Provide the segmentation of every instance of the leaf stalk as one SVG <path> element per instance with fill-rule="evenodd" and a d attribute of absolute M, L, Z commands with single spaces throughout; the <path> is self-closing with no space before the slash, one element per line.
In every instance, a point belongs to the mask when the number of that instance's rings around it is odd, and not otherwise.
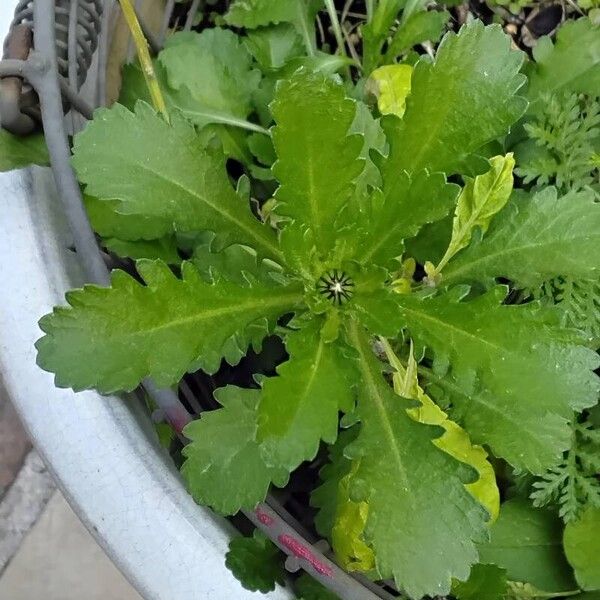
<path fill-rule="evenodd" d="M 341 26 L 335 6 L 333 0 L 325 0 L 326 8 L 330 18 L 334 34 L 337 44 L 338 48 L 338 52 L 343 56 L 347 56 L 344 38 Z"/>

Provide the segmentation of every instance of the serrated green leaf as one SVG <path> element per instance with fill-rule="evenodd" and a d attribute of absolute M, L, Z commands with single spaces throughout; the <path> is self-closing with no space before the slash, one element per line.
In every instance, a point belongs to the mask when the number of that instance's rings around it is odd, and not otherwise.
<path fill-rule="evenodd" d="M 600 462 L 599 458 L 600 441 L 593 441 L 587 438 L 596 434 L 596 430 L 590 421 L 579 423 L 574 415 L 571 423 L 572 433 L 570 446 L 563 459 L 560 463 L 550 468 L 543 476 L 532 483 L 530 497 L 536 507 L 550 505 L 559 507 L 558 514 L 567 523 L 577 519 L 585 507 L 590 506 L 600 507 L 600 483 L 597 478 L 597 473 L 600 469 Z"/>
<path fill-rule="evenodd" d="M 554 46 L 549 37 L 542 37 L 533 51 L 535 62 L 529 71 L 528 97 L 535 102 L 543 92 L 567 91 L 573 93 L 581 93 L 596 96 L 600 96 L 600 27 L 586 16 L 574 21 L 568 21 L 559 29 Z M 532 110 L 536 110 L 536 105 L 532 103 Z"/>
<path fill-rule="evenodd" d="M 240 582 L 245 589 L 266 593 L 275 589 L 276 584 L 283 585 L 285 580 L 285 574 L 282 556 L 278 548 L 263 534 L 259 530 L 255 530 L 252 537 L 236 537 L 229 544 L 229 549 L 225 556 L 225 565 Z"/>
<path fill-rule="evenodd" d="M 423 225 L 439 220 L 448 214 L 455 202 L 460 189 L 457 185 L 448 183 L 444 175 L 440 173 L 429 174 L 426 170 L 412 175 L 405 172 L 392 173 L 384 168 L 384 184 L 382 190 L 376 189 L 372 192 L 369 203 L 365 208 L 364 222 L 368 224 L 368 228 L 362 234 L 362 241 L 356 245 L 356 257 L 360 263 L 366 265 L 372 263 L 387 267 L 393 267 L 396 259 L 402 254 L 404 247 L 403 241 L 416 235 Z"/>
<path fill-rule="evenodd" d="M 298 595 L 298 600 L 339 600 L 339 597 L 332 592 L 328 590 L 319 582 L 304 572 L 296 581 L 295 585 L 295 589 Z"/>
<path fill-rule="evenodd" d="M 406 413 L 411 403 L 398 397 L 382 376 L 383 366 L 373 354 L 370 338 L 360 326 L 354 322 L 349 325 L 349 341 L 358 354 L 357 361 L 361 376 L 358 410 L 362 427 L 356 440 L 344 452 L 349 458 L 361 460 L 351 483 L 351 495 L 354 501 L 368 501 L 369 509 L 365 538 L 375 551 L 377 567 L 384 578 L 393 575 L 397 583 L 409 596 L 418 598 L 426 594 L 445 594 L 449 592 L 451 577 L 466 579 L 471 565 L 478 560 L 474 542 L 485 538 L 487 513 L 463 487 L 473 476 L 471 470 L 434 446 L 431 442 L 436 436 L 437 428 L 415 422 Z"/>
<path fill-rule="evenodd" d="M 529 583 L 546 592 L 556 592 L 576 589 L 571 570 L 562 551 L 562 528 L 559 519 L 550 511 L 533 508 L 527 500 L 514 499 L 506 502 L 501 506 L 500 516 L 492 528 L 490 541 L 479 546 L 481 562 L 493 564 L 505 569 L 509 580 Z"/>
<path fill-rule="evenodd" d="M 83 198 L 85 207 L 93 229 L 100 235 L 107 238 L 116 238 L 127 241 L 152 240 L 161 238 L 172 231 L 172 224 L 167 220 L 157 217 L 147 217 L 143 215 L 130 215 L 119 212 L 120 202 L 116 200 L 102 200 L 84 193 Z"/>
<path fill-rule="evenodd" d="M 251 29 L 272 24 L 287 23 L 292 23 L 304 41 L 306 49 L 311 55 L 316 49 L 314 20 L 318 11 L 322 6 L 322 0 L 278 0 L 274 2 L 270 0 L 237 0 L 231 6 L 224 19 L 229 25 Z"/>
<path fill-rule="evenodd" d="M 338 432 L 338 413 L 351 411 L 354 404 L 353 386 L 355 379 L 355 370 L 345 354 L 340 341 L 328 342 L 322 336 L 323 319 L 313 318 L 299 329 L 288 334 L 286 338 L 286 346 L 290 359 L 277 368 L 278 377 L 266 378 L 262 384 L 262 393 L 259 408 L 259 423 L 257 439 L 261 444 L 265 459 L 268 464 L 284 467 L 290 471 L 296 469 L 304 460 L 313 460 L 318 450 L 320 442 L 334 443 Z"/>
<path fill-rule="evenodd" d="M 352 301 L 363 322 L 373 333 L 388 336 L 405 327 L 419 348 L 427 348 L 433 361 L 433 379 L 450 393 L 454 406 L 453 415 L 469 433 L 474 442 L 488 444 L 497 456 L 503 457 L 515 466 L 539 473 L 559 460 L 561 453 L 569 447 L 570 433 L 568 422 L 573 410 L 581 410 L 596 403 L 599 382 L 593 372 L 599 363 L 594 352 L 578 345 L 579 339 L 574 335 L 551 327 L 547 314 L 535 305 L 504 306 L 506 289 L 500 286 L 468 302 L 462 298 L 469 289 L 456 288 L 448 293 L 431 297 L 378 293 L 369 297 L 356 294 Z"/>
<path fill-rule="evenodd" d="M 174 236 L 170 236 L 154 240 L 144 240 L 130 241 L 113 238 L 104 239 L 102 243 L 107 249 L 121 257 L 127 257 L 135 260 L 142 259 L 159 260 L 165 263 L 176 265 L 181 263 L 182 259 L 179 254 Z"/>
<path fill-rule="evenodd" d="M 470 576 L 468 580 L 464 582 L 455 582 L 452 589 L 452 595 L 459 600 L 503 600 L 507 589 L 507 585 L 506 570 L 495 565 L 485 564 L 477 564 L 472 568 Z"/>
<path fill-rule="evenodd" d="M 276 159 L 275 151 L 271 139 L 268 137 L 257 133 L 249 135 L 248 140 L 248 147 L 257 160 L 262 164 L 270 168 Z"/>
<path fill-rule="evenodd" d="M 3 129 L 0 129 L 0 172 L 8 171 L 34 165 L 48 166 L 50 161 L 48 151 L 43 134 L 35 134 L 21 137 L 13 134 Z"/>
<path fill-rule="evenodd" d="M 384 340 L 383 344 L 387 358 L 393 370 L 393 383 L 395 392 L 402 397 L 418 401 L 420 406 L 407 410 L 409 416 L 418 422 L 430 425 L 438 425 L 444 429 L 444 433 L 433 441 L 436 446 L 457 460 L 472 466 L 478 473 L 477 481 L 467 484 L 466 488 L 488 511 L 491 523 L 498 518 L 500 502 L 500 496 L 493 467 L 489 461 L 487 452 L 480 446 L 473 445 L 466 431 L 448 417 L 427 395 L 419 385 L 417 373 L 417 364 L 411 350 L 406 368 L 402 364 L 393 351 L 389 343 Z"/>
<path fill-rule="evenodd" d="M 255 281 L 268 285 L 272 285 L 276 282 L 283 285 L 289 282 L 290 278 L 286 276 L 280 266 L 268 260 L 261 260 L 250 247 L 238 245 L 232 245 L 218 252 L 213 249 L 214 234 L 205 234 L 195 246 L 191 259 L 198 270 L 207 281 L 213 280 L 215 272 L 220 278 L 242 285 L 248 285 Z"/>
<path fill-rule="evenodd" d="M 440 39 L 450 16 L 446 11 L 434 11 L 423 11 L 413 12 L 403 24 L 402 23 L 390 41 L 389 46 L 386 52 L 386 60 L 391 62 L 399 56 L 421 42 L 429 41 L 435 43 Z"/>
<path fill-rule="evenodd" d="M 553 289 L 551 293 L 561 314 L 561 324 L 566 327 L 574 327 L 582 331 L 589 338 L 591 347 L 598 349 L 600 345 L 600 281 L 593 279 L 574 279 L 570 277 L 560 277 L 552 281 Z"/>
<path fill-rule="evenodd" d="M 355 119 L 350 128 L 349 134 L 360 134 L 363 138 L 363 145 L 360 156 L 364 161 L 364 168 L 362 173 L 355 181 L 356 193 L 357 197 L 364 197 L 371 188 L 380 187 L 382 183 L 380 172 L 372 157 L 372 154 L 384 156 L 387 152 L 387 141 L 379 120 L 375 118 L 367 105 L 362 102 L 357 102 L 356 108 L 357 108 Z"/>
<path fill-rule="evenodd" d="M 427 261 L 435 265 L 441 260 L 448 246 L 451 237 L 452 221 L 452 215 L 448 215 L 439 221 L 424 225 L 415 237 L 406 240 L 406 255 L 412 257 L 418 262 L 424 265 Z"/>
<path fill-rule="evenodd" d="M 207 149 L 191 124 L 175 114 L 168 124 L 146 104 L 139 102 L 134 113 L 119 105 L 97 111 L 94 120 L 75 138 L 73 162 L 80 181 L 86 185 L 86 192 L 94 196 L 120 200 L 119 211 L 125 214 L 156 218 L 170 222 L 174 230 L 183 232 L 209 230 L 217 233 L 220 247 L 233 243 L 244 243 L 256 248 L 261 255 L 281 260 L 275 233 L 257 220 L 242 202 L 229 182 L 223 157 L 218 151 Z"/>
<path fill-rule="evenodd" d="M 245 354 L 249 345 L 259 346 L 280 315 L 293 310 L 302 297 L 298 287 L 284 287 L 259 283 L 243 286 L 223 280 L 208 282 L 202 279 L 194 266 L 188 262 L 182 264 L 182 279 L 178 279 L 161 261 L 139 261 L 136 266 L 146 285 L 142 285 L 123 271 L 113 271 L 112 287 L 106 288 L 91 285 L 69 293 L 67 297 L 70 307 L 60 307 L 40 320 L 40 327 L 47 334 L 37 342 L 38 365 L 55 373 L 58 387 L 71 387 L 76 390 L 95 388 L 104 393 L 134 389 L 144 377 L 151 376 L 159 386 L 166 387 L 176 383 L 186 371 L 201 368 L 211 373 L 217 370 L 223 357 L 234 365 Z"/>
<path fill-rule="evenodd" d="M 252 96 L 258 87 L 261 76 L 259 72 L 252 67 L 252 58 L 239 37 L 230 31 L 218 28 L 210 28 L 200 33 L 187 31 L 178 33 L 168 38 L 164 48 L 159 54 L 158 61 L 164 70 L 164 77 L 173 93 L 173 104 L 181 109 L 184 114 L 200 127 L 210 123 L 234 124 L 241 119 L 245 119 L 252 110 Z M 184 99 L 187 90 L 191 97 L 186 103 Z"/>
<path fill-rule="evenodd" d="M 431 171 L 441 171 L 448 174 L 461 171 L 470 155 L 491 140 L 507 134 L 510 127 L 525 111 L 528 102 L 516 95 L 526 79 L 519 72 L 524 55 L 510 49 L 510 40 L 498 25 L 486 26 L 477 20 L 464 26 L 458 34 L 449 33 L 442 40 L 433 63 L 422 59 L 417 63 L 412 77 L 411 92 L 407 99 L 406 111 L 402 120 L 387 116 L 385 128 L 390 146 L 390 156 L 386 168 L 394 172 L 405 170 L 416 173 L 426 167 Z"/>
<path fill-rule="evenodd" d="M 257 409 L 260 391 L 229 386 L 218 390 L 214 394 L 223 408 L 204 413 L 199 420 L 191 422 L 184 430 L 184 434 L 191 442 L 183 448 L 185 460 L 181 469 L 189 490 L 196 501 L 227 515 L 235 514 L 241 509 L 253 510 L 258 503 L 265 499 L 271 481 L 282 488 L 287 482 L 288 474 L 285 470 L 268 467 L 263 461 L 259 446 L 255 439 L 257 424 Z"/>
<path fill-rule="evenodd" d="M 592 191 L 571 192 L 562 197 L 558 196 L 555 188 L 548 188 L 530 197 L 522 194 L 515 196 L 504 211 L 495 218 L 485 238 L 477 237 L 471 245 L 448 264 L 444 272 L 444 281 L 449 284 L 464 281 L 478 281 L 489 285 L 497 277 L 509 278 L 524 287 L 534 287 L 558 275 L 582 279 L 596 278 L 600 269 L 600 207 Z"/>
<path fill-rule="evenodd" d="M 402 118 L 405 111 L 405 105 L 406 99 L 410 92 L 413 66 L 405 64 L 395 64 L 380 67 L 371 73 L 368 85 L 373 91 L 376 97 L 379 110 L 383 115 L 392 114 Z"/>
<path fill-rule="evenodd" d="M 163 95 L 169 113 L 175 112 L 184 116 L 199 127 L 199 137 L 207 147 L 216 137 L 220 142 L 226 156 L 246 163 L 251 162 L 245 139 L 248 135 L 247 130 L 263 132 L 261 127 L 244 119 L 223 111 L 216 111 L 195 99 L 188 88 L 184 86 L 177 90 L 172 89 L 167 82 L 167 75 L 163 66 L 156 60 L 154 64 L 155 73 Z M 150 104 L 151 100 L 141 68 L 136 64 L 128 64 L 123 67 L 123 80 L 119 102 L 134 113 L 136 104 L 140 100 Z"/>
<path fill-rule="evenodd" d="M 468 245 L 476 228 L 480 231 L 482 236 L 485 234 L 494 216 L 505 206 L 509 199 L 513 188 L 513 171 L 515 163 L 512 153 L 505 156 L 497 156 L 490 159 L 491 169 L 484 174 L 477 176 L 473 179 L 469 179 L 459 196 L 453 221 L 451 240 L 444 256 L 435 270 L 438 274 L 453 256 Z"/>
<path fill-rule="evenodd" d="M 567 524 L 564 531 L 564 547 L 567 558 L 574 570 L 577 582 L 583 590 L 590 591 L 600 590 L 600 507 L 590 507 L 581 514 L 581 518 Z"/>
<path fill-rule="evenodd" d="M 538 188 L 550 184 L 556 185 L 561 192 L 583 189 L 595 181 L 598 167 L 593 158 L 598 149 L 598 142 L 600 138 L 600 99 L 562 92 L 553 94 L 542 93 L 535 109 L 535 115 L 523 125 L 527 138 L 514 147 L 518 167 L 514 172 L 523 179 L 524 184 L 535 183 Z"/>
<path fill-rule="evenodd" d="M 273 168 L 273 172 L 281 185 L 274 196 L 279 203 L 277 213 L 294 221 L 295 226 L 308 232 L 305 248 L 298 251 L 306 256 L 310 254 L 313 244 L 321 255 L 328 255 L 335 246 L 338 234 L 333 225 L 341 210 L 348 202 L 354 190 L 353 182 L 362 172 L 364 164 L 360 157 L 363 141 L 361 135 L 347 135 L 356 115 L 356 103 L 345 96 L 343 87 L 320 74 L 299 71 L 289 79 L 280 83 L 271 109 L 277 124 L 272 133 L 278 159 Z"/>
<path fill-rule="evenodd" d="M 299 57 L 303 55 L 302 40 L 293 26 L 287 23 L 280 24 L 248 31 L 245 41 L 246 47 L 264 71 L 276 70 L 282 68 L 290 59 Z"/>

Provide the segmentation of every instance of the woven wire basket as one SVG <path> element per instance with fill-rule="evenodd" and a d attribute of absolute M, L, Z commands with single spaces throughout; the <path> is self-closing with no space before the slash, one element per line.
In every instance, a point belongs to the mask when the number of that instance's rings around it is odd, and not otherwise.
<path fill-rule="evenodd" d="M 11 28 L 5 41 L 3 59 L 0 63 L 0 113 L 2 127 L 19 136 L 43 129 L 49 151 L 52 169 L 64 212 L 74 241 L 74 245 L 88 282 L 107 286 L 109 280 L 109 267 L 89 223 L 83 204 L 80 188 L 70 164 L 69 136 L 84 127 L 96 108 L 105 104 L 107 97 L 106 76 L 111 35 L 119 10 L 116 0 L 19 0 Z M 272 495 L 253 511 L 244 512 L 245 516 L 288 555 L 286 566 L 289 571 L 305 570 L 344 600 L 374 600 L 380 597 L 389 600 L 398 597 L 394 589 L 375 584 L 363 577 L 350 575 L 336 565 L 325 541 L 314 539 Z M 144 380 L 143 388 L 159 407 L 162 414 L 178 432 L 190 419 L 189 413 L 174 391 L 158 388 L 149 380 Z M 175 0 L 167 0 L 159 30 L 153 32 L 139 15 L 141 0 L 136 1 L 136 11 L 152 53 L 158 53 L 174 19 Z M 178 28 L 191 29 L 202 0 L 193 0 L 177 21 Z M 188 405 L 199 406 L 190 387 L 183 380 L 180 390 Z M 128 51 L 129 59 L 134 54 L 130 43 Z"/>

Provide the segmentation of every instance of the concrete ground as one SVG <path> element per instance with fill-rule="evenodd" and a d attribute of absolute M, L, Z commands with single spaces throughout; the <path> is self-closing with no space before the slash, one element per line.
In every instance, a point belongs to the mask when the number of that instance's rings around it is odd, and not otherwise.
<path fill-rule="evenodd" d="M 0 600 L 142 600 L 114 566 L 80 522 L 54 484 L 38 455 L 33 451 L 29 451 L 30 445 L 14 411 L 0 388 Z"/>
<path fill-rule="evenodd" d="M 38 521 L 25 537 L 18 551 L 0 577 L 0 600 L 142 600 L 110 561 L 85 529 L 60 493 L 55 491 Z"/>

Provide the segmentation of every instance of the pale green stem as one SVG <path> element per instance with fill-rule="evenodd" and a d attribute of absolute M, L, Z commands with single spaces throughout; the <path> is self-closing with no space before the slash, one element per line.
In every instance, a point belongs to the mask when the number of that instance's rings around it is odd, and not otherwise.
<path fill-rule="evenodd" d="M 330 18 L 336 40 L 338 47 L 338 51 L 342 56 L 347 56 L 344 39 L 342 31 L 337 12 L 335 7 L 334 0 L 325 0 L 325 5 Z"/>
<path fill-rule="evenodd" d="M 453 246 L 451 244 L 446 251 L 444 255 L 438 264 L 435 268 L 435 275 L 439 275 L 442 270 L 456 253 Z"/>
<path fill-rule="evenodd" d="M 297 2 L 297 14 L 301 29 L 301 33 L 308 56 L 314 56 L 316 52 L 315 41 L 311 31 L 311 25 L 314 32 L 314 22 L 312 25 L 308 22 L 307 15 L 302 2 Z"/>
<path fill-rule="evenodd" d="M 372 20 L 375 8 L 375 0 L 366 0 L 367 24 L 368 22 L 369 24 Z"/>
<path fill-rule="evenodd" d="M 144 35 L 133 6 L 130 0 L 119 0 L 124 17 L 131 33 L 138 57 L 150 95 L 154 107 L 167 121 L 169 120 L 166 105 L 154 69 L 151 57 L 149 51 L 148 43 Z"/>

